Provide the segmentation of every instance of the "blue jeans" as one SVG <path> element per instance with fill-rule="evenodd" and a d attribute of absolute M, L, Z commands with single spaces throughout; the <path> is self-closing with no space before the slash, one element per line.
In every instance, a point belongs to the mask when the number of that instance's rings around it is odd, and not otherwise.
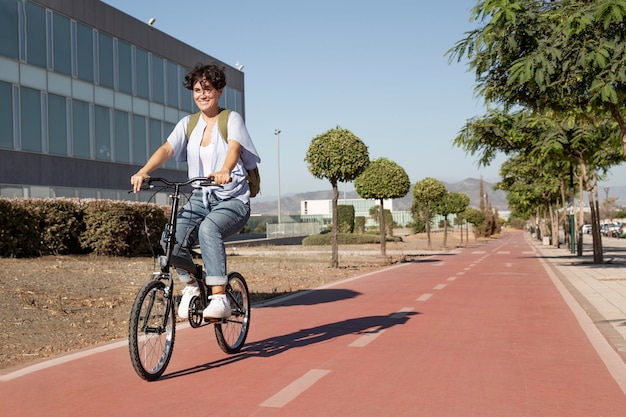
<path fill-rule="evenodd" d="M 190 250 L 197 242 L 200 246 L 206 277 L 207 286 L 222 285 L 227 284 L 226 267 L 226 255 L 224 243 L 225 238 L 237 233 L 244 227 L 250 216 L 250 205 L 235 198 L 221 200 L 212 195 L 208 195 L 208 207 L 204 207 L 202 190 L 195 190 L 187 203 L 179 213 L 177 217 L 176 245 L 174 246 L 172 254 L 176 263 L 189 265 L 193 262 Z M 184 283 L 190 282 L 194 278 L 186 271 L 177 267 L 178 279 Z M 160 244 L 165 247 L 165 234 Z"/>

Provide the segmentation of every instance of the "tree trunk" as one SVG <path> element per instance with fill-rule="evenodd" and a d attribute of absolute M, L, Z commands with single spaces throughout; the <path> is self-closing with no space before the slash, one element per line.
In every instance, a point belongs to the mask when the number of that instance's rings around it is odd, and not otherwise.
<path fill-rule="evenodd" d="M 331 266 L 334 268 L 338 268 L 339 264 L 338 263 L 338 199 L 339 195 L 337 183 L 337 180 L 331 180 L 333 190 L 332 207 L 332 257 Z"/>
<path fill-rule="evenodd" d="M 425 207 L 425 213 L 424 211 L 425 217 L 425 222 L 427 237 L 427 248 L 428 250 L 432 250 L 431 240 L 431 236 L 430 234 L 431 230 L 430 225 L 430 213 L 428 204 L 426 204 Z"/>
<path fill-rule="evenodd" d="M 380 202 L 380 209 L 379 214 L 380 218 L 379 222 L 380 228 L 380 240 L 381 254 L 382 256 L 386 256 L 386 230 L 384 210 L 383 204 L 383 200 L 381 197 Z"/>
<path fill-rule="evenodd" d="M 583 197 L 584 193 L 584 185 L 582 175 L 578 178 L 579 182 L 579 211 L 578 234 L 577 256 L 583 256 L 583 235 L 582 228 L 584 224 L 584 201 Z"/>
<path fill-rule="evenodd" d="M 593 180 L 594 202 L 596 217 L 596 234 L 594 237 L 594 263 L 599 264 L 603 264 L 603 249 L 602 236 L 600 228 L 600 216 L 599 203 L 598 192 L 597 175 L 595 171 L 593 173 Z"/>
<path fill-rule="evenodd" d="M 444 218 L 444 228 L 443 243 L 443 247 L 446 248 L 447 248 L 447 234 L 448 224 L 447 215 L 445 215 Z"/>

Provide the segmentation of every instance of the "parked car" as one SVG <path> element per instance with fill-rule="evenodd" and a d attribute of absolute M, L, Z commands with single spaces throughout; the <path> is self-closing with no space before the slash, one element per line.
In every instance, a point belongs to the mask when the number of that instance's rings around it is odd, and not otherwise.
<path fill-rule="evenodd" d="M 590 224 L 586 224 L 582 226 L 582 233 L 587 234 L 591 234 L 592 229 L 592 225 Z"/>

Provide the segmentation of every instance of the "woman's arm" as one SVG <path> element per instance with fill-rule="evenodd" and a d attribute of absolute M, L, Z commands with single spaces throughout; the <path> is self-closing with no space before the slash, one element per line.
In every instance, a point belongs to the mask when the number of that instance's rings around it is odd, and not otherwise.
<path fill-rule="evenodd" d="M 140 189 L 144 179 L 149 177 L 149 173 L 160 167 L 169 159 L 173 156 L 173 149 L 169 142 L 166 142 L 158 148 L 152 155 L 143 167 L 131 177 L 130 181 L 133 186 L 133 191 L 137 193 Z"/>

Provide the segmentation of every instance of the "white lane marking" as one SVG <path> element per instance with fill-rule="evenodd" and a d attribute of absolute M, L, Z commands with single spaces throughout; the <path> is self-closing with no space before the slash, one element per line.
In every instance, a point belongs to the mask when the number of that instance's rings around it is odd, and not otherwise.
<path fill-rule="evenodd" d="M 25 375 L 69 362 L 98 353 L 104 352 L 129 345 L 127 340 L 120 341 L 108 344 L 91 349 L 62 356 L 26 367 L 10 373 L 0 376 L 0 382 L 6 382 Z"/>
<path fill-rule="evenodd" d="M 444 261 L 439 261 L 441 262 L 434 263 L 433 266 L 436 267 L 440 267 L 446 264 L 445 263 Z"/>
<path fill-rule="evenodd" d="M 448 284 L 439 284 L 434 287 L 435 290 L 440 290 L 444 289 L 447 285 Z"/>
<path fill-rule="evenodd" d="M 390 315 L 390 318 L 396 319 L 400 319 L 404 318 L 407 314 L 413 311 L 415 309 L 412 307 L 404 307 L 399 311 Z"/>
<path fill-rule="evenodd" d="M 463 275 L 466 273 L 464 272 L 459 272 L 455 275 L 460 275 L 458 276 Z"/>
<path fill-rule="evenodd" d="M 453 277 L 455 276 L 447 278 L 447 281 L 455 281 L 457 277 Z"/>
<path fill-rule="evenodd" d="M 426 293 L 422 295 L 416 300 L 419 301 L 427 301 L 433 294 Z"/>
<path fill-rule="evenodd" d="M 472 254 L 484 254 L 487 252 L 483 251 L 473 251 Z"/>
<path fill-rule="evenodd" d="M 268 407 L 281 408 L 297 397 L 330 372 L 330 370 L 312 369 L 302 376 L 259 405 L 262 407 Z"/>
<path fill-rule="evenodd" d="M 498 251 L 497 254 L 500 255 L 505 255 L 505 254 L 507 255 L 511 253 L 510 251 Z"/>
<path fill-rule="evenodd" d="M 363 331 L 363 335 L 348 345 L 350 347 L 364 347 L 370 343 L 383 333 L 385 329 L 375 328 Z"/>

